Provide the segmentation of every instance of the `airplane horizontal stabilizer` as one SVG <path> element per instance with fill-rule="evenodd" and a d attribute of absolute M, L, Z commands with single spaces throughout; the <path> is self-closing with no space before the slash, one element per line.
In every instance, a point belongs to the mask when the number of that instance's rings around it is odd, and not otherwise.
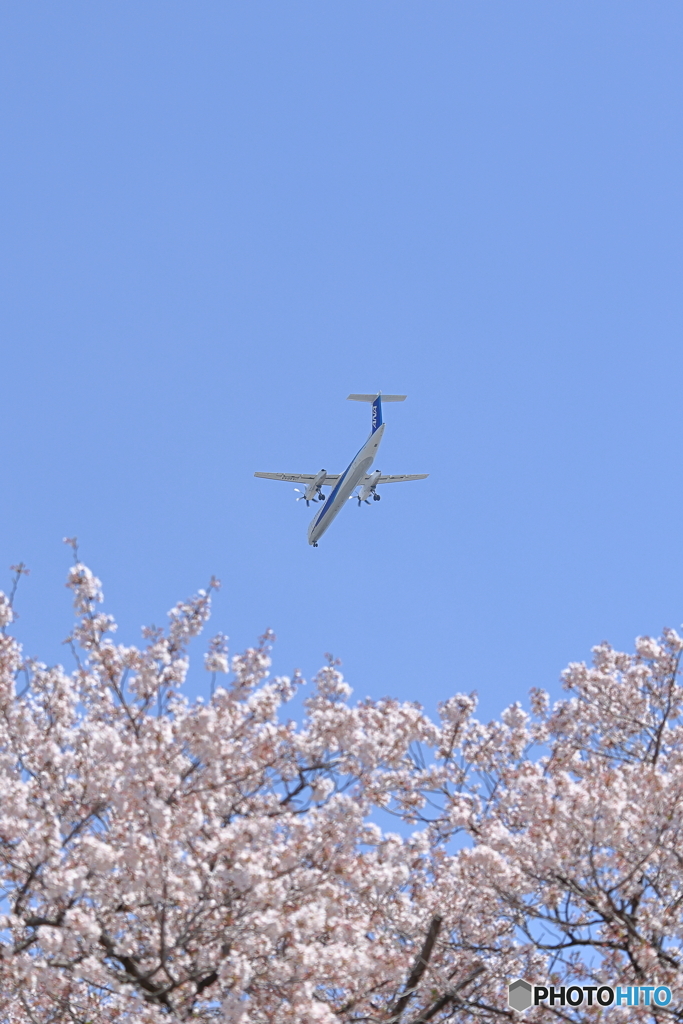
<path fill-rule="evenodd" d="M 381 397 L 382 402 L 394 402 L 403 401 L 408 397 L 405 395 L 388 395 L 375 393 L 377 394 L 352 394 L 348 396 L 347 400 L 351 400 L 372 403 L 379 397 Z"/>

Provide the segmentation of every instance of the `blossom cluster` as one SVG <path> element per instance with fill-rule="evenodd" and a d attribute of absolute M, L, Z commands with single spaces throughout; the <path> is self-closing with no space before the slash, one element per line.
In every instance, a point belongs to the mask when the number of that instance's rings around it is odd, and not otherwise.
<path fill-rule="evenodd" d="M 67 577 L 78 618 L 70 640 L 78 661 L 73 672 L 27 660 L 5 627 L 0 635 L 0 1020 L 13 1024 L 148 1024 L 221 1021 L 227 1024 L 308 1024 L 508 1020 L 507 983 L 522 976 L 533 983 L 668 984 L 676 996 L 667 1010 L 634 1007 L 621 1010 L 621 1021 L 683 1017 L 681 980 L 683 825 L 683 692 L 677 679 L 683 640 L 671 629 L 659 640 L 639 638 L 633 656 L 596 647 L 592 666 L 573 664 L 563 676 L 568 696 L 552 706 L 546 693 L 533 690 L 529 714 L 517 703 L 488 725 L 477 720 L 474 695 L 457 694 L 442 704 L 435 722 L 416 704 L 389 699 L 351 703 L 351 689 L 331 658 L 315 677 L 300 725 L 284 719 L 283 707 L 304 684 L 300 676 L 270 678 L 270 633 L 245 653 L 230 658 L 224 635 L 211 640 L 204 664 L 213 677 L 211 699 L 190 701 L 183 695 L 191 642 L 207 623 L 216 582 L 170 611 L 168 630 L 146 629 L 142 647 L 115 644 L 113 618 L 102 612 L 101 582 L 78 560 Z M 529 1021 L 602 1019 L 603 1008 L 539 1007 L 529 1010 Z M 12 625 L 12 600 L 0 594 L 0 624 Z M 393 816 L 394 830 L 379 827 Z"/>

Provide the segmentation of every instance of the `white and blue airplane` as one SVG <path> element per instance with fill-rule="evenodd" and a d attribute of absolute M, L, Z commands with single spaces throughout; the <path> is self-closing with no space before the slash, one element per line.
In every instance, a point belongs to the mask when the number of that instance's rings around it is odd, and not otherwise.
<path fill-rule="evenodd" d="M 318 474 L 255 473 L 255 477 L 302 484 L 306 487 L 297 500 L 305 500 L 307 507 L 312 500 L 322 502 L 324 506 L 317 511 L 308 529 L 308 543 L 314 547 L 347 502 L 353 497 L 357 497 L 359 507 L 364 502 L 370 505 L 370 498 L 379 502 L 380 496 L 376 491 L 377 486 L 386 483 L 425 479 L 429 474 L 397 475 L 382 475 L 380 471 L 369 472 L 377 454 L 383 435 L 385 426 L 382 419 L 382 403 L 404 401 L 407 395 L 384 395 L 380 394 L 353 394 L 348 396 L 349 400 L 372 403 L 372 428 L 370 436 L 345 471 L 341 474 L 329 474 L 323 469 Z M 324 485 L 329 485 L 333 488 L 327 497 L 321 492 Z M 352 494 L 358 486 L 358 494 Z"/>

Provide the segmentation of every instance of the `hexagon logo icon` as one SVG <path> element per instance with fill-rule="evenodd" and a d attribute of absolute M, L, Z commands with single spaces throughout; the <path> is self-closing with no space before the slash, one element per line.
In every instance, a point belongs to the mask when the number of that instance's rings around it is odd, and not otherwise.
<path fill-rule="evenodd" d="M 519 979 L 508 985 L 508 1002 L 510 1007 L 518 1012 L 522 1012 L 527 1009 L 532 1005 L 532 987 L 526 980 Z"/>

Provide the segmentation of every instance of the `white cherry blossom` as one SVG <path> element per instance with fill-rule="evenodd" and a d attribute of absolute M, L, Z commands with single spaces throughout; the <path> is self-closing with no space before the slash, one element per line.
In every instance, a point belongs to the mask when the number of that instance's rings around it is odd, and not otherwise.
<path fill-rule="evenodd" d="M 683 641 L 670 629 L 660 639 L 638 638 L 634 656 L 597 646 L 592 665 L 572 664 L 564 675 L 567 697 L 552 706 L 546 693 L 532 690 L 529 710 L 515 702 L 494 723 L 477 722 L 475 695 L 457 694 L 443 703 L 436 723 L 416 704 L 387 699 L 355 703 L 337 664 L 330 657 L 314 681 L 300 725 L 288 721 L 282 707 L 304 683 L 300 676 L 270 678 L 271 633 L 231 661 L 221 633 L 210 644 L 205 664 L 213 679 L 210 700 L 189 702 L 181 693 L 189 663 L 188 646 L 207 622 L 216 582 L 171 610 L 168 630 L 146 629 L 141 648 L 113 643 L 114 619 L 101 611 L 102 584 L 78 559 L 67 577 L 79 618 L 70 639 L 78 659 L 73 671 L 23 660 L 20 645 L 4 630 L 0 635 L 0 1018 L 6 1024 L 152 1024 L 194 1021 L 251 1024 L 331 1024 L 508 1021 L 507 983 L 517 978 L 570 984 L 666 984 L 675 992 L 669 1008 L 621 1008 L 619 1020 L 683 1019 L 681 979 L 683 827 L 683 694 L 677 676 Z M 528 1011 L 532 1022 L 602 1020 L 600 1008 L 541 1007 Z M 0 596 L 0 624 L 11 626 L 14 592 Z"/>

